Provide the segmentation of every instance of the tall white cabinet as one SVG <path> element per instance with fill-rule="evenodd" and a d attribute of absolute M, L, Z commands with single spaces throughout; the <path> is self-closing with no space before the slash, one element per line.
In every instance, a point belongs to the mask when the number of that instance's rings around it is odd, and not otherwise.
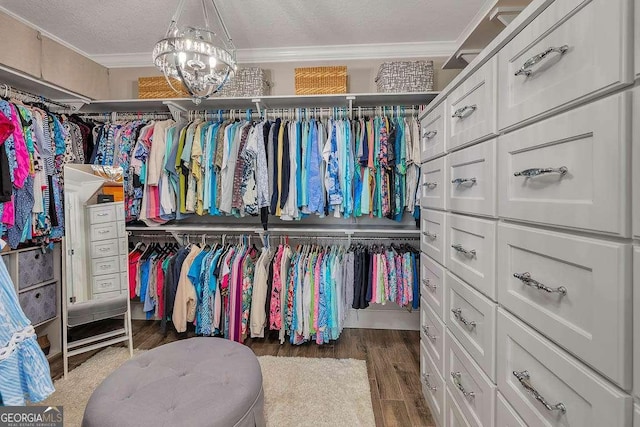
<path fill-rule="evenodd" d="M 640 426 L 640 88 L 634 88 L 634 79 L 640 76 L 638 55 L 640 40 L 640 23 L 633 16 L 640 16 L 640 0 L 534 0 L 428 107 L 422 117 L 422 153 L 421 376 L 424 394 L 438 426 Z"/>

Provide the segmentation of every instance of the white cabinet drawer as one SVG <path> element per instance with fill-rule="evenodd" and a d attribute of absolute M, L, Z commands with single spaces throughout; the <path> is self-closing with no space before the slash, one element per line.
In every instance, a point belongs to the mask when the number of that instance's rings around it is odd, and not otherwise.
<path fill-rule="evenodd" d="M 445 223 L 446 215 L 444 212 L 422 209 L 421 212 L 421 250 L 435 260 L 445 266 Z"/>
<path fill-rule="evenodd" d="M 106 292 L 117 291 L 119 292 L 121 288 L 120 283 L 120 274 L 108 274 L 110 275 L 97 276 L 93 277 L 92 282 L 92 288 L 94 294 Z"/>
<path fill-rule="evenodd" d="M 464 350 L 455 337 L 448 332 L 446 343 L 446 371 L 445 382 L 466 419 L 474 426 L 493 426 L 495 418 L 495 407 L 496 387 L 486 376 L 468 353 Z"/>
<path fill-rule="evenodd" d="M 632 338 L 631 269 L 631 246 L 629 245 L 510 225 L 501 224 L 498 228 L 498 302 L 553 341 L 587 363 L 624 389 L 631 389 L 631 342 Z"/>
<path fill-rule="evenodd" d="M 423 345 L 427 350 L 432 360 L 438 369 L 437 370 L 440 375 L 444 375 L 444 356 L 445 326 L 429 306 L 422 299 L 421 312 L 421 341 Z"/>
<path fill-rule="evenodd" d="M 509 404 L 499 391 L 497 394 L 496 422 L 496 427 L 528 427 L 527 425 L 520 417 L 516 412 Z"/>
<path fill-rule="evenodd" d="M 420 202 L 422 208 L 437 209 L 444 210 L 446 197 L 447 184 L 445 176 L 445 157 L 443 157 L 424 163 L 421 167 L 421 197 Z"/>
<path fill-rule="evenodd" d="M 470 144 L 496 133 L 496 70 L 497 58 L 494 57 L 474 73 L 467 77 L 463 83 L 450 93 L 447 99 L 447 107 L 446 118 L 449 124 L 447 151 L 451 151 Z"/>
<path fill-rule="evenodd" d="M 440 319 L 444 322 L 445 316 L 444 312 L 445 308 L 444 298 L 445 296 L 445 269 L 425 254 L 421 254 L 420 264 L 421 266 L 421 295 L 429 306 L 435 311 Z"/>
<path fill-rule="evenodd" d="M 496 285 L 495 281 L 496 261 L 496 221 L 475 218 L 458 215 L 448 214 L 446 220 L 447 224 L 446 252 L 446 265 L 451 271 L 494 301 L 496 300 Z"/>
<path fill-rule="evenodd" d="M 640 87 L 632 90 L 633 98 L 633 107 L 632 111 L 633 123 L 632 152 L 632 202 L 633 234 L 640 239 Z M 640 20 L 636 27 L 640 32 Z M 637 4 L 636 11 L 640 10 L 640 4 Z"/>
<path fill-rule="evenodd" d="M 90 224 L 96 224 L 107 223 L 116 221 L 117 217 L 115 206 L 111 204 L 105 206 L 95 205 L 87 207 L 89 218 Z"/>
<path fill-rule="evenodd" d="M 494 57 L 474 73 L 468 76 L 461 85 L 451 92 L 446 101 L 445 119 L 448 123 L 446 148 L 448 152 L 459 149 L 495 134 L 497 130 L 497 110 L 496 106 L 497 92 L 496 78 L 497 74 L 497 58 Z"/>
<path fill-rule="evenodd" d="M 118 238 L 118 230 L 117 223 L 113 222 L 114 223 L 106 223 L 92 226 L 90 231 L 91 241 L 95 242 L 110 239 L 114 239 Z"/>
<path fill-rule="evenodd" d="M 632 398 L 604 380 L 578 361 L 500 308 L 498 312 L 498 386 L 501 392 L 526 423 L 532 426 L 561 426 L 600 427 L 629 426 L 631 422 L 631 412 Z M 535 389 L 551 408 L 546 408 L 540 399 L 536 400 L 532 391 L 526 388 Z"/>
<path fill-rule="evenodd" d="M 118 257 L 107 257 L 105 258 L 92 259 L 92 274 L 95 276 L 100 275 L 120 273 L 120 261 Z"/>
<path fill-rule="evenodd" d="M 446 295 L 447 312 L 446 323 L 449 330 L 457 339 L 488 376 L 495 383 L 495 358 L 496 336 L 496 304 L 486 298 L 451 273 L 447 273 L 446 281 L 447 297 Z"/>
<path fill-rule="evenodd" d="M 445 142 L 446 138 L 445 131 L 445 103 L 444 101 L 421 120 L 421 161 L 424 162 L 439 156 L 445 153 Z"/>
<path fill-rule="evenodd" d="M 121 291 L 111 291 L 109 292 L 105 292 L 97 293 L 92 296 L 92 298 L 96 300 L 113 298 L 115 297 L 119 297 L 122 295 Z"/>
<path fill-rule="evenodd" d="M 446 169 L 449 188 L 447 192 L 447 208 L 453 211 L 490 216 L 496 216 L 496 139 L 489 141 L 449 154 L 446 158 Z"/>
<path fill-rule="evenodd" d="M 102 241 L 91 243 L 91 257 L 96 258 L 109 257 L 118 255 L 118 240 L 112 239 L 113 240 Z"/>
<path fill-rule="evenodd" d="M 508 43 L 498 54 L 498 119 L 499 129 L 511 127 L 531 118 L 549 113 L 560 108 L 564 108 L 576 101 L 590 99 L 606 91 L 611 91 L 633 81 L 631 54 L 632 41 L 631 18 L 632 0 L 566 0 L 554 2 Z M 519 70 L 529 60 L 551 48 L 562 49 L 566 49 L 565 53 L 551 52 L 536 64 L 528 68 L 531 72 L 529 76 Z M 607 29 L 595 32 L 594 28 Z"/>
<path fill-rule="evenodd" d="M 499 216 L 566 227 L 594 230 L 599 232 L 628 236 L 630 232 L 628 185 L 629 177 L 628 159 L 630 154 L 630 95 L 626 92 L 599 101 L 500 137 L 498 144 L 498 184 Z M 550 172 L 529 176 L 538 172 L 534 168 L 553 168 Z"/>
<path fill-rule="evenodd" d="M 420 351 L 421 380 L 424 397 L 430 408 L 432 415 L 439 426 L 443 426 L 444 414 L 445 385 L 443 379 L 433 362 L 430 358 L 425 347 L 421 344 Z"/>
<path fill-rule="evenodd" d="M 633 340 L 634 344 L 634 357 L 633 355 L 634 364 L 633 368 L 634 372 L 634 385 L 635 395 L 640 399 L 640 319 L 640 246 L 634 246 L 633 265 L 633 284 L 634 312 L 634 333 L 635 339 Z"/>
<path fill-rule="evenodd" d="M 126 225 L 124 221 L 117 221 L 116 225 L 117 227 L 117 233 L 119 238 L 126 238 L 127 236 Z"/>
<path fill-rule="evenodd" d="M 446 393 L 445 402 L 445 407 L 446 411 L 445 416 L 445 425 L 448 427 L 471 427 L 471 425 L 463 415 L 459 405 L 455 401 L 451 393 L 451 390 L 447 389 Z"/>
<path fill-rule="evenodd" d="M 126 238 L 122 238 L 118 240 L 118 250 L 121 255 L 128 255 L 127 239 Z"/>

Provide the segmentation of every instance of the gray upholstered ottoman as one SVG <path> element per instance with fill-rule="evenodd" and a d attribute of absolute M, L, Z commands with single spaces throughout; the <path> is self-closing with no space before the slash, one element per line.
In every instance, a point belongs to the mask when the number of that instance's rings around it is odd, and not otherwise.
<path fill-rule="evenodd" d="M 248 347 L 228 340 L 216 338 L 193 338 L 164 345 L 144 353 L 125 363 L 107 378 L 93 393 L 86 407 L 82 425 L 86 427 L 163 426 L 190 426 L 243 427 L 264 426 L 262 378 L 260 366 L 255 355 Z"/>

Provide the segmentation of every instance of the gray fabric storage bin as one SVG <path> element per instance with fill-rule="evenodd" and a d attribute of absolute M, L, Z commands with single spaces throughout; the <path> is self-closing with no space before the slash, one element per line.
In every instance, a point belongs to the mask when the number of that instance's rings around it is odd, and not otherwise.
<path fill-rule="evenodd" d="M 395 93 L 420 92 L 433 91 L 434 77 L 433 61 L 397 61 L 395 62 L 384 62 L 380 67 L 375 81 L 377 86 L 377 93 Z"/>
<path fill-rule="evenodd" d="M 18 253 L 18 277 L 19 289 L 23 289 L 44 282 L 53 280 L 54 276 L 54 261 L 53 252 L 48 252 L 44 253 L 38 248 L 25 251 Z"/>
<path fill-rule="evenodd" d="M 57 282 L 24 292 L 19 294 L 19 302 L 28 319 L 35 325 L 56 317 L 57 313 Z"/>
<path fill-rule="evenodd" d="M 235 74 L 216 95 L 223 97 L 249 97 L 266 96 L 270 95 L 270 84 L 267 80 L 265 71 L 261 68 L 257 67 L 252 67 L 248 68 L 241 68 L 237 70 Z"/>

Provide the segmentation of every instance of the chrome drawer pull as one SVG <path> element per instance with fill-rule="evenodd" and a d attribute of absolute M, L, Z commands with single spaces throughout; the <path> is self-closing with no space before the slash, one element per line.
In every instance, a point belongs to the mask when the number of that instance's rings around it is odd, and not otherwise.
<path fill-rule="evenodd" d="M 532 278 L 529 272 L 523 273 L 514 273 L 513 276 L 521 281 L 526 285 L 544 291 L 548 293 L 557 293 L 564 297 L 567 293 L 567 289 L 563 286 L 560 286 L 556 288 L 549 287 L 539 282 Z"/>
<path fill-rule="evenodd" d="M 107 213 L 99 213 L 97 214 L 96 215 L 96 216 L 101 217 L 107 216 L 109 214 Z"/>
<path fill-rule="evenodd" d="M 463 119 L 467 117 L 477 110 L 477 105 L 473 104 L 475 105 L 470 105 L 462 107 L 456 110 L 452 116 L 454 118 L 456 118 Z"/>
<path fill-rule="evenodd" d="M 431 386 L 428 379 L 429 375 L 430 374 L 424 373 L 422 376 L 424 382 L 428 390 L 435 391 L 437 390 L 437 387 L 433 386 Z"/>
<path fill-rule="evenodd" d="M 436 240 L 438 235 L 430 233 L 425 231 L 424 233 L 423 231 L 423 235 L 427 237 L 432 240 Z"/>
<path fill-rule="evenodd" d="M 475 328 L 478 324 L 474 321 L 470 321 L 463 317 L 462 315 L 462 311 L 460 308 L 456 308 L 451 310 L 452 314 L 453 313 L 457 320 L 464 324 L 466 326 L 471 328 Z"/>
<path fill-rule="evenodd" d="M 110 230 L 102 230 L 97 232 L 100 234 L 105 234 L 110 233 Z"/>
<path fill-rule="evenodd" d="M 471 183 L 471 185 L 475 185 L 477 182 L 476 178 L 474 177 L 472 178 L 457 178 L 452 180 L 451 182 L 452 184 L 456 184 L 458 185 Z"/>
<path fill-rule="evenodd" d="M 540 175 L 552 173 L 557 173 L 563 176 L 568 172 L 568 168 L 564 166 L 557 168 L 533 168 L 514 173 L 514 176 L 535 177 Z"/>
<path fill-rule="evenodd" d="M 476 394 L 472 391 L 466 391 L 460 381 L 461 377 L 461 373 L 459 372 L 451 372 L 451 376 L 454 384 L 462 394 L 466 397 L 474 398 Z"/>
<path fill-rule="evenodd" d="M 523 75 L 527 76 L 531 75 L 533 71 L 531 69 L 533 66 L 541 61 L 553 52 L 563 55 L 568 51 L 569 47 L 568 45 L 564 45 L 560 47 L 551 47 L 539 54 L 532 57 L 526 61 L 522 66 L 515 74 L 515 76 Z"/>
<path fill-rule="evenodd" d="M 520 372 L 516 371 L 513 371 L 513 375 L 517 378 L 521 385 L 538 401 L 549 411 L 560 410 L 563 414 L 566 413 L 566 408 L 564 404 L 560 402 L 552 405 L 551 406 L 541 394 L 531 385 L 530 380 L 530 374 L 525 370 Z"/>
<path fill-rule="evenodd" d="M 431 284 L 430 280 L 428 279 L 423 279 L 422 282 L 426 287 L 431 289 L 434 291 L 438 290 L 437 289 L 437 285 L 435 284 Z"/>
<path fill-rule="evenodd" d="M 432 189 L 436 187 L 437 187 L 438 183 L 434 182 L 425 182 L 427 183 L 423 183 L 423 187 L 429 187 L 427 188 Z"/>
<path fill-rule="evenodd" d="M 471 250 L 468 250 L 463 247 L 459 244 L 455 244 L 450 246 L 458 252 L 462 254 L 463 254 L 469 258 L 476 258 L 476 251 L 475 249 Z"/>
<path fill-rule="evenodd" d="M 423 136 L 427 139 L 431 139 L 437 135 L 437 130 L 433 130 L 435 131 L 429 131 L 424 133 Z"/>
<path fill-rule="evenodd" d="M 426 337 L 433 341 L 436 341 L 437 337 L 437 336 L 429 334 L 429 327 L 425 325 L 423 325 L 422 328 L 423 332 L 424 332 Z"/>

